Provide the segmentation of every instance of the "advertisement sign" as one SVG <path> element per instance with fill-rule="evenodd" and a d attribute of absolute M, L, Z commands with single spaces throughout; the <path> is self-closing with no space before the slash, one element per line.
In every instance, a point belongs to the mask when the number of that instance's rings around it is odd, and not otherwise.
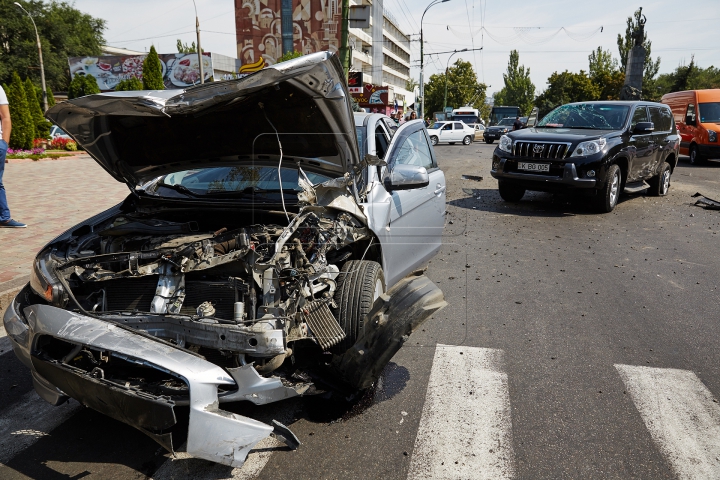
<path fill-rule="evenodd" d="M 89 75 L 95 77 L 99 88 L 102 92 L 113 91 L 120 81 L 134 77 L 142 80 L 143 61 L 147 55 L 124 55 L 122 56 L 73 57 L 68 59 L 72 79 L 77 75 Z M 200 83 L 198 55 L 194 53 L 186 54 L 177 53 L 173 54 L 159 54 L 162 71 L 163 81 L 166 89 L 182 89 Z M 214 76 L 212 60 L 210 52 L 203 52 L 203 70 L 205 82 Z"/>
<path fill-rule="evenodd" d="M 363 72 L 349 72 L 348 77 L 348 82 L 349 92 L 352 94 L 363 94 Z"/>
<path fill-rule="evenodd" d="M 353 95 L 357 102 L 362 106 L 376 106 L 389 105 L 388 100 L 388 88 L 386 87 L 369 84 L 365 84 L 363 87 L 361 92 Z"/>

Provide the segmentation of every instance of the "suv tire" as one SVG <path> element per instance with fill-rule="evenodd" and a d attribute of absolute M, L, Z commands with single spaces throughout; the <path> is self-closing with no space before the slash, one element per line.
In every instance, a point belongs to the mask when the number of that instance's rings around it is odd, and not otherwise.
<path fill-rule="evenodd" d="M 490 144 L 491 144 L 495 141 L 491 139 L 487 139 L 486 138 L 485 143 Z"/>
<path fill-rule="evenodd" d="M 363 331 L 363 319 L 370 311 L 375 301 L 385 290 L 385 277 L 381 266 L 378 262 L 363 260 L 352 260 L 346 262 L 337 278 L 337 288 L 334 295 L 334 300 L 337 306 L 333 313 L 347 336 L 334 347 L 333 351 L 339 354 L 343 353 L 354 344 Z"/>
<path fill-rule="evenodd" d="M 438 137 L 436 136 L 432 136 L 430 137 L 431 143 L 434 146 L 438 144 Z"/>
<path fill-rule="evenodd" d="M 502 199 L 508 202 L 519 202 L 525 194 L 526 189 L 513 184 L 503 180 L 499 180 L 498 185 L 498 190 L 500 195 Z"/>
<path fill-rule="evenodd" d="M 669 188 L 670 184 L 671 170 L 670 166 L 667 162 L 663 162 L 658 175 L 649 180 L 650 185 L 649 194 L 655 196 L 663 196 L 667 195 Z"/>
<path fill-rule="evenodd" d="M 608 169 L 606 174 L 604 187 L 597 191 L 597 195 L 595 198 L 595 208 L 601 213 L 607 213 L 612 212 L 617 204 L 621 192 L 622 182 L 622 173 L 620 169 L 617 165 L 611 165 Z"/>
<path fill-rule="evenodd" d="M 704 163 L 704 159 L 700 154 L 698 146 L 694 144 L 690 146 L 689 155 L 689 160 L 692 165 L 700 165 Z"/>
<path fill-rule="evenodd" d="M 471 137 L 468 135 L 463 138 L 463 142 L 461 142 L 465 145 L 470 145 L 470 144 L 472 141 Z"/>

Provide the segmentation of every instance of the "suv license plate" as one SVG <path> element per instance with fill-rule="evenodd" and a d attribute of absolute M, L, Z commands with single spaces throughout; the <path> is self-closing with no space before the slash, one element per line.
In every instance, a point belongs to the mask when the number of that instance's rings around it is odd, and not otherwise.
<path fill-rule="evenodd" d="M 518 162 L 518 169 L 521 170 L 539 172 L 549 172 L 550 164 L 531 163 L 523 162 Z"/>

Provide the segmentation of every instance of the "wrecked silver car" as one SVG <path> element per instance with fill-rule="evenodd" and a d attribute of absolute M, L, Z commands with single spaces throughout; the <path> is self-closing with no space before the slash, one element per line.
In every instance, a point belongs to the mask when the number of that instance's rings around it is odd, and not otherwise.
<path fill-rule="evenodd" d="M 370 387 L 413 330 L 445 304 L 442 293 L 420 270 L 440 248 L 445 212 L 445 183 L 421 121 L 409 122 L 390 133 L 381 115 L 353 115 L 338 58 L 322 52 L 276 65 L 242 79 L 208 84 L 183 91 L 121 92 L 89 96 L 56 105 L 46 115 L 73 137 L 113 177 L 128 184 L 131 192 L 124 202 L 73 227 L 44 248 L 36 258 L 30 283 L 10 305 L 3 319 L 15 353 L 31 371 L 37 393 L 56 406 L 70 398 L 139 429 L 172 452 L 176 406 L 190 406 L 186 451 L 196 457 L 239 467 L 255 444 L 272 433 L 294 449 L 299 444 L 289 428 L 275 421 L 270 425 L 220 409 L 220 402 L 247 401 L 260 404 L 331 390 L 347 395 Z"/>

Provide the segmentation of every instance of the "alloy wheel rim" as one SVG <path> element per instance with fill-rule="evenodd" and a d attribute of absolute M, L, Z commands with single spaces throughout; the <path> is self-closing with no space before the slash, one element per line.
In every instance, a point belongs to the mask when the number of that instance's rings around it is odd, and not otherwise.
<path fill-rule="evenodd" d="M 669 189 L 670 179 L 670 173 L 667 169 L 663 174 L 662 187 L 662 194 L 666 194 L 667 193 Z"/>
<path fill-rule="evenodd" d="M 615 173 L 611 184 L 610 199 L 610 205 L 614 207 L 617 201 L 618 193 L 619 176 L 618 173 Z"/>

